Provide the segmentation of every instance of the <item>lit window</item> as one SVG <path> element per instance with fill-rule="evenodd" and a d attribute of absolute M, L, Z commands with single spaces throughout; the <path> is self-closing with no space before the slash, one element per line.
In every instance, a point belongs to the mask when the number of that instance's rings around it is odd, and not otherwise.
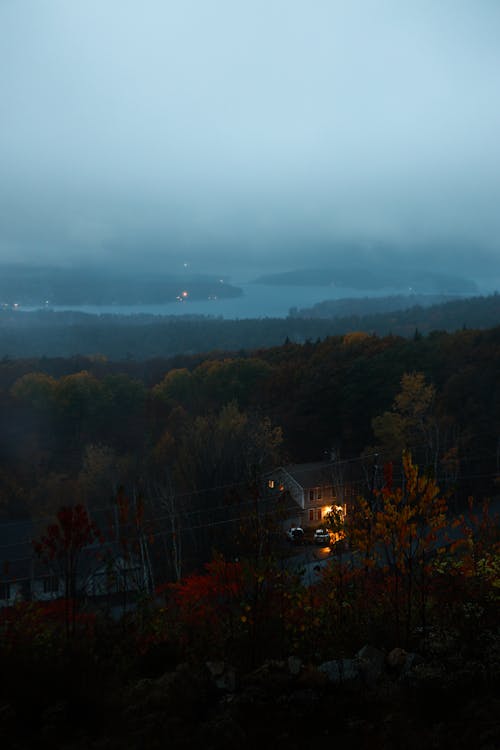
<path fill-rule="evenodd" d="M 275 481 L 272 479 L 271 478 L 268 482 L 268 487 L 272 489 L 275 487 Z"/>

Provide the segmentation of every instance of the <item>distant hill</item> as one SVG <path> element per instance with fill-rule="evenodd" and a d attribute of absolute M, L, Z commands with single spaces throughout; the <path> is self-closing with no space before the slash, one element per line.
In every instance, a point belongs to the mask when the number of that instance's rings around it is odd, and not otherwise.
<path fill-rule="evenodd" d="M 478 291 L 477 286 L 473 281 L 457 276 L 401 267 L 387 268 L 370 268 L 361 267 L 355 268 L 301 269 L 262 275 L 255 279 L 252 283 L 265 285 L 280 286 L 284 285 L 337 287 L 368 291 L 393 290 L 398 293 L 405 289 L 418 294 L 438 293 L 443 294 L 472 294 Z"/>
<path fill-rule="evenodd" d="M 203 275 L 154 273 L 146 269 L 133 274 L 120 271 L 81 269 L 71 269 L 52 267 L 36 267 L 17 265 L 0 265 L 0 304 L 41 305 L 109 305 L 160 304 L 174 301 L 183 295 L 192 300 L 206 299 L 212 297 L 224 298 L 242 296 L 242 290 L 217 277 Z"/>
<path fill-rule="evenodd" d="M 355 315 L 360 316 L 404 310 L 416 307 L 428 307 L 454 301 L 460 301 L 464 298 L 459 298 L 455 295 L 433 294 L 414 294 L 410 295 L 394 295 L 381 297 L 345 298 L 333 300 L 327 300 L 317 303 L 309 308 L 291 308 L 290 313 L 291 317 L 310 318 L 340 318 Z"/>

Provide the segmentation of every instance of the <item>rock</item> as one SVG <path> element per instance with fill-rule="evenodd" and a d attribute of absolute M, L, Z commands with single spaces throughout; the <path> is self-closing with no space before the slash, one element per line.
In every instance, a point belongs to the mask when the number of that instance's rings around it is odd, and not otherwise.
<path fill-rule="evenodd" d="M 401 678 L 406 677 L 413 668 L 422 662 L 422 658 L 417 654 L 412 652 L 408 652 L 401 648 L 395 648 L 387 655 L 387 666 L 392 672 L 398 674 Z"/>
<path fill-rule="evenodd" d="M 266 695 L 268 698 L 278 696 L 289 691 L 292 685 L 295 680 L 289 671 L 287 661 L 268 660 L 258 668 L 244 677 L 242 681 L 245 689 L 249 688 L 256 689 L 260 695 Z"/>
<path fill-rule="evenodd" d="M 297 683 L 301 688 L 322 691 L 328 683 L 328 677 L 326 673 L 312 666 L 305 666 L 298 677 Z"/>
<path fill-rule="evenodd" d="M 129 715 L 136 716 L 142 713 L 161 711 L 166 714 L 177 716 L 184 716 L 193 711 L 207 699 L 211 686 L 206 669 L 196 668 L 188 664 L 180 664 L 174 672 L 167 672 L 156 679 L 142 679 L 130 688 L 128 702 L 125 712 Z"/>
<path fill-rule="evenodd" d="M 236 672 L 234 668 L 222 661 L 213 662 L 209 660 L 206 665 L 215 686 L 221 691 L 232 693 L 236 690 L 237 681 Z"/>
<path fill-rule="evenodd" d="M 213 678 L 221 677 L 225 670 L 225 661 L 206 661 L 206 666 L 210 673 Z"/>
<path fill-rule="evenodd" d="M 361 687 L 361 676 L 357 660 L 353 659 L 339 659 L 323 663 L 318 667 L 319 671 L 324 672 L 327 676 L 329 681 L 334 684 L 340 685 L 344 685 L 352 687 Z"/>
<path fill-rule="evenodd" d="M 291 675 L 295 676 L 299 675 L 302 669 L 302 662 L 300 658 L 291 655 L 288 659 L 288 669 Z"/>
<path fill-rule="evenodd" d="M 406 663 L 407 657 L 407 653 L 404 649 L 397 647 L 390 651 L 387 657 L 387 663 L 388 667 L 394 670 L 401 671 Z"/>
<path fill-rule="evenodd" d="M 413 652 L 408 652 L 406 656 L 406 660 L 403 669 L 403 673 L 406 674 L 417 665 L 422 663 L 424 661 L 420 655 Z"/>
<path fill-rule="evenodd" d="M 356 655 L 356 659 L 358 663 L 359 670 L 366 684 L 372 686 L 378 681 L 384 671 L 385 659 L 385 654 L 381 650 L 366 644 Z"/>

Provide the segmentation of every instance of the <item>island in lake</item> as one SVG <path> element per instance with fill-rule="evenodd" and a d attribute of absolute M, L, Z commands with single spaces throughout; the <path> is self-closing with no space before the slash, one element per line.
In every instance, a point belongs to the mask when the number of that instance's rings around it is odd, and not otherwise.
<path fill-rule="evenodd" d="M 158 304 L 196 300 L 238 297 L 244 294 L 240 288 L 231 284 L 224 275 L 184 274 L 162 273 L 145 270 L 133 273 L 111 269 L 36 267 L 12 264 L 0 266 L 0 304 L 9 306 L 16 305 L 31 306 L 48 305 L 52 306 L 69 305 L 125 305 Z"/>

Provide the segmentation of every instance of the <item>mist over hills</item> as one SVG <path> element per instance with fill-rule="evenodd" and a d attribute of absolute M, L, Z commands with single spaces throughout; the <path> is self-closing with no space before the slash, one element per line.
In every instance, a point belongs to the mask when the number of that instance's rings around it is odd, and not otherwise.
<path fill-rule="evenodd" d="M 383 289 L 407 290 L 411 292 L 422 293 L 449 293 L 469 294 L 479 291 L 476 282 L 464 277 L 414 268 L 396 267 L 380 269 L 375 266 L 363 267 L 340 267 L 304 269 L 261 275 L 255 279 L 253 283 L 280 286 L 287 285 L 340 287 L 368 291 L 377 291 Z"/>
<path fill-rule="evenodd" d="M 130 265 L 99 265 L 61 266 L 9 264 L 0 265 L 0 304 L 68 306 L 95 305 L 140 305 L 169 303 L 178 300 L 200 300 L 237 297 L 245 294 L 238 283 L 231 283 L 227 270 L 208 272 L 195 264 L 193 271 L 188 265 L 171 264 L 172 270 L 168 270 L 168 264 L 155 264 L 145 253 L 142 264 Z M 288 270 L 283 263 L 283 270 L 254 276 L 251 283 L 255 286 L 326 288 L 332 290 L 332 296 L 338 297 L 342 289 L 379 295 L 384 292 L 391 294 L 454 295 L 474 294 L 479 292 L 477 283 L 468 277 L 397 264 L 381 263 L 373 259 L 371 263 L 345 265 L 333 263 L 329 266 Z M 237 278 L 237 266 L 231 266 L 231 276 Z"/>

